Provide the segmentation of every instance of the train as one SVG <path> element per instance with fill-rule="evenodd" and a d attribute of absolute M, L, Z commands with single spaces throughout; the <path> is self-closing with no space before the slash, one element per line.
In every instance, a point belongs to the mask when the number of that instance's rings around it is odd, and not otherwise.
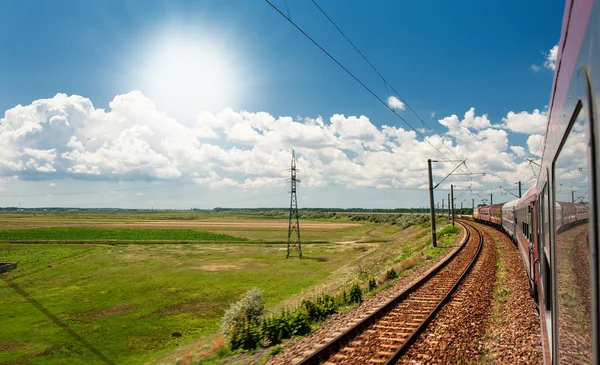
<path fill-rule="evenodd" d="M 493 225 L 506 233 L 518 247 L 525 270 L 529 278 L 530 292 L 538 305 L 544 364 L 598 364 L 600 355 L 599 320 L 599 265 L 598 198 L 600 163 L 600 145 L 598 141 L 600 134 L 600 95 L 596 86 L 600 85 L 600 6 L 595 0 L 566 0 L 545 132 L 534 153 L 541 157 L 538 174 L 532 187 L 518 199 L 502 203 L 478 206 L 473 212 L 473 218 L 477 221 Z"/>

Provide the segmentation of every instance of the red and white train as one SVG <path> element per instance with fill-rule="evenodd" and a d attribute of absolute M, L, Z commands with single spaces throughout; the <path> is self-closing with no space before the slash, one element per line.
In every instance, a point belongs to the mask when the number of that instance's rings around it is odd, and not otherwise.
<path fill-rule="evenodd" d="M 531 292 L 538 304 L 545 364 L 599 364 L 599 332 L 599 206 L 596 200 L 599 192 L 600 154 L 600 110 L 600 2 L 591 0 L 568 0 L 566 4 L 545 135 L 541 146 L 542 160 L 536 184 L 519 199 L 505 203 L 481 206 L 474 210 L 474 218 L 501 227 L 516 243 L 522 256 L 525 269 L 529 276 Z"/>

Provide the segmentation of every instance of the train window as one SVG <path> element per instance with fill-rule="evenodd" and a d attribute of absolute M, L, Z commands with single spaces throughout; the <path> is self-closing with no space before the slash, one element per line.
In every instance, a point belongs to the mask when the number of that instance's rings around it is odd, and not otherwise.
<path fill-rule="evenodd" d="M 544 285 L 545 310 L 550 313 L 552 310 L 552 283 L 551 279 L 552 275 L 550 268 L 550 206 L 548 190 L 548 184 L 546 183 L 543 190 L 542 199 L 541 220 L 542 218 L 542 240 L 541 244 L 542 250 L 540 254 L 541 272 Z"/>
<path fill-rule="evenodd" d="M 590 254 L 588 220 L 588 184 L 591 180 L 588 156 L 588 135 L 585 114 L 582 109 L 574 119 L 553 166 L 555 207 L 555 251 L 558 333 L 558 355 L 560 363 L 577 364 L 588 364 L 592 362 L 591 298 L 590 269 Z"/>

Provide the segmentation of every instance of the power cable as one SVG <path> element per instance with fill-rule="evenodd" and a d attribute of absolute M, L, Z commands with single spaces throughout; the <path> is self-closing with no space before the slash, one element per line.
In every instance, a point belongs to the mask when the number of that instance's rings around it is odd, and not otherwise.
<path fill-rule="evenodd" d="M 291 24 L 308 39 L 332 60 L 349 75 L 382 104 L 393 113 L 427 143 L 448 160 L 451 160 L 445 154 L 428 140 L 426 139 L 424 135 L 415 128 L 409 123 L 367 86 L 350 71 L 344 66 L 318 43 L 296 24 L 296 23 L 283 13 L 274 5 L 269 0 L 265 0 L 271 7 Z"/>
<path fill-rule="evenodd" d="M 315 0 L 311 0 L 315 6 L 322 14 L 337 30 L 365 61 L 383 81 L 387 91 L 388 86 L 396 95 L 409 109 L 434 136 L 441 142 L 443 146 L 451 152 L 456 158 L 460 159 L 460 157 L 456 155 L 456 153 L 449 148 L 433 130 L 423 119 L 410 105 L 395 89 L 379 71 L 367 58 L 336 24 L 325 12 L 316 2 Z M 465 168 L 470 172 L 472 171 L 468 168 L 465 163 Z M 389 96 L 389 90 L 388 92 L 388 98 Z"/>

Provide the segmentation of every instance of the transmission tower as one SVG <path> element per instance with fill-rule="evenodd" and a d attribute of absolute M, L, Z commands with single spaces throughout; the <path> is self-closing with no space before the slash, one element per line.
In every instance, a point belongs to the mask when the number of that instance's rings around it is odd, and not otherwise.
<path fill-rule="evenodd" d="M 297 249 L 300 258 L 302 258 L 299 219 L 297 201 L 297 183 L 301 182 L 297 178 L 297 171 L 296 164 L 295 153 L 292 149 L 292 159 L 290 171 L 291 173 L 290 184 L 291 182 L 290 199 L 289 224 L 288 230 L 287 257 L 288 259 L 291 252 L 295 249 Z"/>

